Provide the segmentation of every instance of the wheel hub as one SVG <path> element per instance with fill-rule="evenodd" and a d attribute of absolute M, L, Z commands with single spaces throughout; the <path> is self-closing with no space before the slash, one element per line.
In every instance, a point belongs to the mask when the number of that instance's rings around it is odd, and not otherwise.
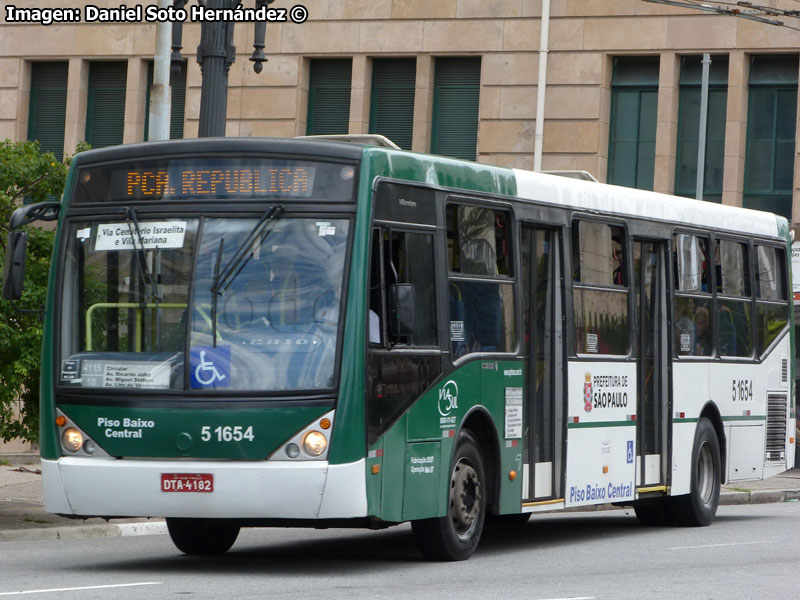
<path fill-rule="evenodd" d="M 451 479 L 450 496 L 450 514 L 455 527 L 459 534 L 464 534 L 471 528 L 480 511 L 482 499 L 480 481 L 474 468 L 466 460 L 461 460 L 455 465 Z"/>
<path fill-rule="evenodd" d="M 697 473 L 698 481 L 698 490 L 699 496 L 702 502 L 707 505 L 711 500 L 714 488 L 714 478 L 713 457 L 709 443 L 704 443 L 700 448 L 698 455 Z"/>

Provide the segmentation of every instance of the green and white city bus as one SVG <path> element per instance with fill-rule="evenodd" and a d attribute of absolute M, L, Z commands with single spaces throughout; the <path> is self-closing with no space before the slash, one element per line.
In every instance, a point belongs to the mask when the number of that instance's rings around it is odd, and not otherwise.
<path fill-rule="evenodd" d="M 765 478 L 793 467 L 794 428 L 788 222 L 776 215 L 584 181 L 360 144 L 308 139 L 202 139 L 129 145 L 80 153 L 71 165 L 63 201 L 21 207 L 13 216 L 3 295 L 20 297 L 26 235 L 21 226 L 38 219 L 59 220 L 44 321 L 41 398 L 41 451 L 46 509 L 75 517 L 165 517 L 174 543 L 185 553 L 224 553 L 244 526 L 362 527 L 375 529 L 410 521 L 420 549 L 430 559 L 459 560 L 474 553 L 487 520 L 524 523 L 531 513 L 605 503 L 632 505 L 642 524 L 708 525 L 715 516 L 722 482 Z"/>

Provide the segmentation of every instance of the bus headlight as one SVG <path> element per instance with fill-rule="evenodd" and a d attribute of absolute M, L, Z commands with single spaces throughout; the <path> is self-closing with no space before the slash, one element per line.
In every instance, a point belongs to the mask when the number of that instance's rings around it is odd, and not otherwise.
<path fill-rule="evenodd" d="M 327 444 L 327 439 L 321 432 L 313 430 L 304 435 L 302 444 L 304 451 L 311 456 L 319 456 L 326 450 Z"/>
<path fill-rule="evenodd" d="M 81 448 L 83 444 L 83 437 L 80 431 L 76 428 L 70 427 L 63 431 L 61 439 L 63 447 L 70 452 L 78 452 Z"/>

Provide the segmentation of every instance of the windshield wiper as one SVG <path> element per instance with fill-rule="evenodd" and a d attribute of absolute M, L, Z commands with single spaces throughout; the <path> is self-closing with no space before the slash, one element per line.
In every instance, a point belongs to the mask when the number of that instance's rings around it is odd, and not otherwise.
<path fill-rule="evenodd" d="M 127 207 L 126 212 L 126 219 L 131 237 L 131 241 L 135 254 L 135 259 L 140 278 L 146 286 L 149 282 L 152 298 L 155 305 L 155 339 L 160 339 L 159 333 L 160 325 L 158 306 L 160 299 L 158 293 L 157 284 L 148 264 L 143 241 L 136 212 L 133 207 Z M 146 305 L 147 301 L 146 296 L 141 304 Z M 158 246 L 154 249 L 158 252 Z"/>
<path fill-rule="evenodd" d="M 212 304 L 211 313 L 213 346 L 216 347 L 217 334 L 216 319 L 218 297 L 222 295 L 233 282 L 253 255 L 254 251 L 253 246 L 256 239 L 262 244 L 272 230 L 265 231 L 267 227 L 283 210 L 283 205 L 277 204 L 269 208 L 254 226 L 243 243 L 239 247 L 231 258 L 222 269 L 220 268 L 224 242 L 224 236 L 220 241 L 214 272 L 214 277 L 210 291 L 212 296 L 211 300 Z"/>

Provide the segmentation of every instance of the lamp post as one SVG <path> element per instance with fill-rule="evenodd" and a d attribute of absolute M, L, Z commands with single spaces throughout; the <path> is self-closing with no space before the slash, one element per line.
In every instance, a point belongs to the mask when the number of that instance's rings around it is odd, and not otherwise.
<path fill-rule="evenodd" d="M 233 41 L 234 23 L 229 21 L 203 21 L 201 25 L 201 40 L 197 50 L 197 60 L 201 67 L 202 77 L 201 99 L 198 136 L 205 137 L 224 136 L 226 127 L 227 97 L 228 76 L 231 64 L 235 61 L 236 50 Z M 255 73 L 260 73 L 267 58 L 264 54 L 266 22 L 255 22 L 254 51 L 250 59 L 254 64 Z M 181 54 L 183 22 L 174 22 L 173 27 L 173 36 L 171 60 L 174 69 L 184 61 Z M 208 10 L 224 9 L 233 9 L 240 4 L 240 0 L 196 0 Z M 275 0 L 255 0 L 256 10 L 271 4 Z M 174 0 L 175 9 L 183 9 L 188 0 Z"/>

